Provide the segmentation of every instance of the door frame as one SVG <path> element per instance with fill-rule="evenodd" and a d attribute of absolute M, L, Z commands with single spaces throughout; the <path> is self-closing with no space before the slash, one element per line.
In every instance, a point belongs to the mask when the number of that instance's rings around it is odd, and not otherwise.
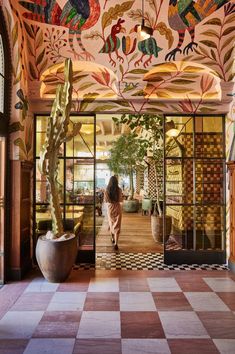
<path fill-rule="evenodd" d="M 1 257 L 3 257 L 3 267 L 2 274 L 0 274 L 0 283 L 4 283 L 8 277 L 8 265 L 10 261 L 10 223 L 10 199 L 11 195 L 10 191 L 11 185 L 10 164 L 9 141 L 9 127 L 11 107 L 11 89 L 12 83 L 11 66 L 12 60 L 10 48 L 10 43 L 9 36 L 6 23 L 2 9 L 0 7 L 0 33 L 2 40 L 4 55 L 4 104 L 3 113 L 0 112 L 0 136 L 5 138 L 5 164 L 4 199 L 4 235 L 2 235 L 3 239 L 3 251 Z"/>

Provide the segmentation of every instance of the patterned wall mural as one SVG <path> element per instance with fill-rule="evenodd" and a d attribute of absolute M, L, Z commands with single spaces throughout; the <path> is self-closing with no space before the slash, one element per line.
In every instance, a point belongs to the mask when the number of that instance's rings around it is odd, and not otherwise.
<path fill-rule="evenodd" d="M 180 0 L 144 0 L 144 14 L 145 24 L 153 29 L 153 36 L 145 40 L 137 41 L 137 24 L 141 23 L 142 15 L 141 0 L 122 1 L 108 0 L 55 1 L 41 0 L 13 1 L 3 0 L 12 40 L 12 52 L 14 59 L 14 71 L 15 85 L 20 82 L 27 92 L 29 100 L 42 98 L 49 99 L 54 95 L 56 84 L 63 81 L 63 62 L 68 56 L 74 60 L 74 107 L 75 111 L 138 112 L 146 111 L 157 112 L 174 112 L 199 113 L 227 112 L 229 97 L 222 97 L 221 88 L 227 92 L 231 92 L 233 75 L 232 70 L 234 56 L 233 51 L 233 44 L 235 36 L 235 1 L 218 0 L 194 1 Z"/>
<path fill-rule="evenodd" d="M 23 144 L 30 131 L 31 111 L 48 111 L 57 84 L 63 82 L 64 60 L 68 57 L 73 58 L 74 110 L 82 112 L 86 111 L 107 112 L 148 112 L 165 113 L 169 112 L 198 113 L 229 112 L 229 105 L 232 100 L 235 26 L 235 1 L 219 0 L 195 1 L 177 0 L 144 0 L 144 13 L 142 13 L 141 0 L 122 1 L 108 0 L 54 1 L 42 0 L 13 1 L 3 0 L 3 8 L 11 41 L 14 83 L 13 98 L 12 130 L 15 144 L 21 147 L 25 159 L 28 153 Z M 137 24 L 141 24 L 142 16 L 145 20 L 145 24 L 153 29 L 153 36 L 143 41 L 137 41 Z M 17 106 L 19 92 L 28 99 L 27 110 Z M 41 99 L 45 99 L 43 106 Z"/>

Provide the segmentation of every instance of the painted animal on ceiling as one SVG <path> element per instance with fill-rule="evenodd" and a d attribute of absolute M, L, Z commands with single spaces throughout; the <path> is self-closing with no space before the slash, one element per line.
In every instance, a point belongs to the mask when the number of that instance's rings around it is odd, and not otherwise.
<path fill-rule="evenodd" d="M 225 4 L 229 2 L 229 0 L 198 0 L 197 2 L 192 0 L 170 0 L 169 3 L 168 16 L 168 20 L 170 27 L 174 30 L 178 32 L 179 36 L 179 40 L 176 48 L 169 52 L 165 57 L 166 61 L 171 59 L 175 60 L 177 52 L 182 53 L 181 47 L 184 41 L 185 33 L 187 30 L 191 37 L 191 42 L 186 45 L 183 50 L 183 54 L 188 56 L 189 50 L 193 51 L 198 44 L 194 41 L 195 33 L 195 26 L 199 23 L 205 18 L 210 15 Z"/>
<path fill-rule="evenodd" d="M 112 26 L 111 31 L 111 32 L 107 37 L 103 46 L 99 52 L 100 53 L 104 53 L 108 54 L 110 59 L 109 62 L 112 64 L 110 65 L 116 66 L 116 62 L 112 59 L 111 53 L 115 52 L 118 60 L 122 62 L 125 60 L 118 54 L 118 50 L 120 47 L 121 40 L 116 36 L 121 32 L 125 32 L 125 28 L 121 25 L 126 21 L 120 18 L 119 18 L 116 24 Z"/>
<path fill-rule="evenodd" d="M 24 12 L 23 17 L 30 20 L 38 22 L 50 24 L 56 26 L 61 26 L 69 29 L 69 42 L 72 54 L 74 54 L 75 59 L 83 59 L 90 60 L 94 59 L 93 55 L 86 51 L 81 40 L 81 34 L 83 30 L 86 30 L 94 26 L 98 20 L 100 15 L 100 5 L 98 0 L 68 0 L 62 9 L 55 0 L 32 0 L 32 2 L 23 1 L 19 1 L 19 4 L 31 12 Z M 79 53 L 75 50 L 73 42 L 75 36 L 81 50 Z"/>

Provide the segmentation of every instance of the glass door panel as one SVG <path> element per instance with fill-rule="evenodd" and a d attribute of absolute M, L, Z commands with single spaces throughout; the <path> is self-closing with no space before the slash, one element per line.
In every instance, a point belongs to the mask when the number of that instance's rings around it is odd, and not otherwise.
<path fill-rule="evenodd" d="M 6 167 L 5 169 L 6 161 L 5 155 L 6 153 L 6 142 L 4 137 L 0 137 L 0 284 L 4 282 L 4 250 L 5 228 L 5 181 Z"/>
<path fill-rule="evenodd" d="M 169 264 L 174 263 L 225 263 L 224 241 L 225 237 L 225 150 L 224 127 L 224 118 L 220 116 L 211 117 L 207 116 L 193 116 L 189 117 L 171 116 L 165 118 L 165 171 L 164 175 L 165 197 L 165 215 L 171 216 L 172 224 L 170 235 L 165 235 L 165 262 Z"/>
<path fill-rule="evenodd" d="M 59 166 L 58 177 L 59 195 L 64 222 L 65 229 L 73 224 L 74 232 L 79 233 L 79 244 L 78 261 L 91 262 L 95 262 L 95 243 L 94 239 L 95 229 L 95 198 L 94 194 L 95 188 L 95 116 L 71 116 L 68 131 L 68 139 L 65 143 L 61 145 L 59 156 Z M 46 136 L 46 122 L 49 116 L 36 116 L 36 148 L 35 189 L 35 213 L 36 239 L 41 233 L 40 226 L 45 233 L 45 228 L 51 228 L 51 220 L 49 206 L 49 197 L 50 193 L 45 176 L 42 176 L 39 170 L 39 155 Z"/>

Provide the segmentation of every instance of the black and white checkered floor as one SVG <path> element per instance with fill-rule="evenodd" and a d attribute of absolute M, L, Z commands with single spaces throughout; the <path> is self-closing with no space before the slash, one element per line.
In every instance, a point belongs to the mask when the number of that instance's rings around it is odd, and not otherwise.
<path fill-rule="evenodd" d="M 120 252 L 116 253 L 96 253 L 96 265 L 88 264 L 81 264 L 73 268 L 78 269 L 95 269 L 118 270 L 228 270 L 227 265 L 222 265 L 214 264 L 210 265 L 206 264 L 199 265 L 195 264 L 189 265 L 185 264 L 179 265 L 167 265 L 163 263 L 163 254 L 157 253 L 126 253 Z"/>

